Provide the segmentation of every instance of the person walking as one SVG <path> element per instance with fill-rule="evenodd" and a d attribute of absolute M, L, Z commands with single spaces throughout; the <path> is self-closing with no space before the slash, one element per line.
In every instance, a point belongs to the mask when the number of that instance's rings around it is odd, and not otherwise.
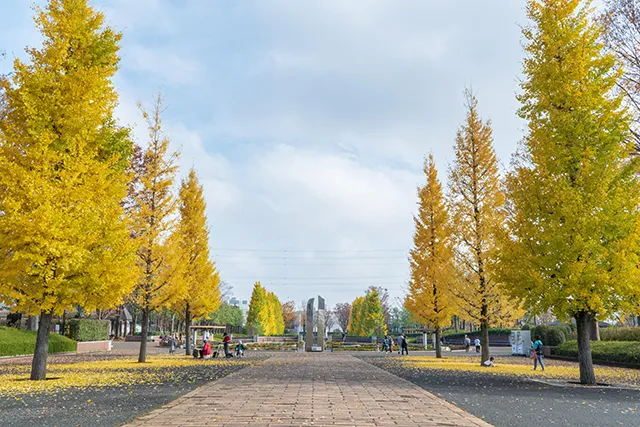
<path fill-rule="evenodd" d="M 538 362 L 539 363 L 543 372 L 544 372 L 545 368 L 542 358 L 543 358 L 543 343 L 541 340 L 541 336 L 537 335 L 533 344 L 532 345 L 532 350 L 531 357 L 534 362 L 534 366 L 533 370 L 536 370 Z"/>
<path fill-rule="evenodd" d="M 169 339 L 169 346 L 170 344 L 169 354 L 173 355 L 176 351 L 176 340 L 175 336 L 171 336 Z"/>
<path fill-rule="evenodd" d="M 465 333 L 464 338 L 465 351 L 468 353 L 471 345 L 471 341 L 469 337 Z"/>
<path fill-rule="evenodd" d="M 397 338 L 398 350 L 398 354 L 401 354 L 402 345 L 403 339 L 404 339 L 402 334 L 400 334 Z"/>
<path fill-rule="evenodd" d="M 402 355 L 404 355 L 406 352 L 406 355 L 409 355 L 408 348 L 408 344 L 406 336 L 403 333 L 402 335 L 401 354 Z"/>
<path fill-rule="evenodd" d="M 476 349 L 476 353 L 480 353 L 481 347 L 481 342 L 479 338 L 477 336 L 474 341 L 474 344 Z"/>
<path fill-rule="evenodd" d="M 224 333 L 223 340 L 223 346 L 225 358 L 227 358 L 231 357 L 231 354 L 229 352 L 229 344 L 231 340 L 231 337 L 226 333 Z"/>

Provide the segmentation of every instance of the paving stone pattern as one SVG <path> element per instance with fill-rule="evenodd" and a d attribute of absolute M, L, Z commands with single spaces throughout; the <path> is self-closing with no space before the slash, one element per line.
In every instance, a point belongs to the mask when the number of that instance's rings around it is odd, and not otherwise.
<path fill-rule="evenodd" d="M 435 396 L 416 385 L 349 355 L 330 353 L 280 353 L 261 364 L 249 367 L 201 387 L 152 412 L 135 420 L 126 426 L 204 426 L 213 425 L 236 426 L 280 426 L 284 425 L 307 426 L 431 426 L 454 426 L 483 427 L 491 425 Z"/>

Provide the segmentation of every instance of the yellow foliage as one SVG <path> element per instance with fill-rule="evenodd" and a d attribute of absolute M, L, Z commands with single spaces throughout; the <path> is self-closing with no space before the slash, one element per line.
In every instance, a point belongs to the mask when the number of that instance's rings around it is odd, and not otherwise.
<path fill-rule="evenodd" d="M 50 0 L 45 11 L 37 8 L 35 22 L 45 39 L 42 49 L 28 49 L 30 63 L 14 60 L 14 72 L 0 78 L 0 90 L 3 96 L 3 109 L 0 115 L 0 250 L 0 299 L 29 314 L 58 313 L 77 305 L 89 310 L 116 306 L 135 284 L 133 252 L 121 204 L 126 195 L 127 177 L 122 167 L 133 150 L 126 131 L 116 127 L 111 116 L 118 99 L 111 80 L 117 69 L 120 34 L 104 26 L 104 16 L 87 6 L 86 0 Z"/>
<path fill-rule="evenodd" d="M 419 322 L 431 324 L 438 330 L 450 324 L 451 317 L 455 312 L 455 303 L 451 288 L 455 280 L 450 222 L 443 197 L 441 185 L 438 179 L 434 160 L 431 154 L 425 162 L 423 170 L 427 179 L 426 186 L 419 188 L 419 208 L 418 215 L 414 217 L 415 228 L 414 239 L 414 247 L 411 251 L 410 256 L 411 278 L 409 284 L 409 291 L 405 299 L 405 307 Z"/>
<path fill-rule="evenodd" d="M 365 297 L 361 296 L 356 298 L 351 305 L 350 316 L 348 326 L 348 333 L 353 336 L 358 336 L 362 334 L 360 320 Z"/>
<path fill-rule="evenodd" d="M 631 123 L 630 116 L 622 107 L 623 96 L 614 93 L 620 70 L 615 71 L 615 57 L 603 49 L 600 24 L 590 22 L 588 8 L 576 1 L 560 0 L 553 2 L 529 1 L 528 14 L 534 25 L 524 30 L 528 58 L 523 69 L 527 78 L 522 85 L 520 116 L 528 121 L 529 134 L 525 138 L 520 159 L 507 181 L 510 204 L 509 233 L 502 259 L 503 272 L 514 295 L 527 299 L 534 310 L 544 312 L 551 308 L 559 318 L 574 317 L 581 313 L 604 318 L 637 302 L 640 291 L 639 226 L 640 188 L 638 184 L 639 156 L 629 156 L 636 150 L 629 131 Z"/>
<path fill-rule="evenodd" d="M 176 229 L 176 212 L 178 205 L 172 189 L 177 169 L 176 162 L 178 157 L 177 153 L 168 153 L 169 141 L 162 132 L 161 112 L 162 108 L 162 100 L 159 94 L 151 114 L 140 105 L 139 106 L 147 123 L 149 132 L 149 141 L 138 164 L 134 166 L 135 176 L 132 192 L 132 201 L 129 213 L 133 223 L 133 235 L 137 247 L 139 280 L 135 295 L 137 303 L 147 312 L 156 309 L 169 306 L 186 295 L 186 287 L 183 278 L 183 265 L 178 244 L 179 236 L 173 234 Z"/>
<path fill-rule="evenodd" d="M 282 306 L 279 300 L 275 294 L 267 291 L 259 282 L 255 282 L 247 318 L 247 328 L 254 333 L 268 336 L 284 334 L 284 320 Z"/>
<path fill-rule="evenodd" d="M 209 235 L 206 218 L 206 204 L 204 199 L 202 187 L 199 183 L 195 170 L 191 169 L 188 178 L 182 182 L 180 190 L 180 220 L 175 235 L 177 240 L 176 244 L 179 252 L 181 270 L 181 279 L 186 287 L 186 293 L 183 298 L 175 302 L 173 307 L 186 315 L 188 322 L 207 316 L 215 311 L 220 304 L 220 292 L 219 288 L 220 280 L 218 272 L 210 258 L 209 243 Z"/>
<path fill-rule="evenodd" d="M 535 379 L 550 379 L 575 381 L 580 374 L 578 364 L 570 362 L 550 361 L 545 362 L 545 372 L 540 369 L 533 371 L 531 359 L 507 357 L 494 359 L 495 367 L 483 367 L 478 364 L 478 358 L 470 357 L 455 356 L 438 359 L 422 356 L 402 358 L 400 363 L 410 368 L 419 369 L 434 369 L 465 372 L 476 372 L 491 375 L 501 375 L 516 376 Z M 636 369 L 605 367 L 598 366 L 596 370 L 598 376 L 609 383 L 616 384 L 623 384 L 640 385 L 640 372 Z"/>
<path fill-rule="evenodd" d="M 89 387 L 104 387 L 123 386 L 141 384 L 159 384 L 171 380 L 173 373 L 171 368 L 176 369 L 204 364 L 211 365 L 232 365 L 253 363 L 240 360 L 229 361 L 224 359 L 198 360 L 192 357 L 168 356 L 150 356 L 147 363 L 141 364 L 132 358 L 86 362 L 67 364 L 50 364 L 48 371 L 52 378 L 47 381 L 24 381 L 28 377 L 29 365 L 22 365 L 3 367 L 0 374 L 0 396 L 14 396 L 18 394 L 25 394 L 54 392 L 71 388 L 76 389 L 81 389 Z"/>
<path fill-rule="evenodd" d="M 497 239 L 506 224 L 504 211 L 505 197 L 501 189 L 498 170 L 498 164 L 493 146 L 493 140 L 490 122 L 485 122 L 479 117 L 476 98 L 466 90 L 467 106 L 467 115 L 465 123 L 458 132 L 455 145 L 455 160 L 450 176 L 450 201 L 457 273 L 457 278 L 454 291 L 457 298 L 461 317 L 478 322 L 485 331 L 492 325 L 501 324 L 510 325 L 524 313 L 517 303 L 509 301 L 496 276 L 495 265 L 498 250 Z"/>

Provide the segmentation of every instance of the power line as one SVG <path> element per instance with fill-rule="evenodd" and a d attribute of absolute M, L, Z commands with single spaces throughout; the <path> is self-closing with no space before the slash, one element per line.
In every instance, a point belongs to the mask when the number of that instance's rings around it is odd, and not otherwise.
<path fill-rule="evenodd" d="M 254 249 L 248 248 L 244 249 L 240 248 L 211 248 L 216 251 L 241 252 L 283 252 L 292 253 L 299 252 L 322 253 L 343 253 L 366 252 L 374 253 L 385 252 L 407 252 L 411 249 L 365 249 L 343 250 L 315 249 Z"/>
<path fill-rule="evenodd" d="M 258 277 L 262 280 L 324 280 L 369 280 L 392 279 L 405 280 L 405 277 L 401 278 L 397 276 L 385 276 L 363 277 L 268 277 L 253 276 L 249 277 L 234 277 L 228 280 L 252 280 Z"/>
<path fill-rule="evenodd" d="M 261 256 L 257 257 L 250 255 L 228 255 L 215 253 L 214 257 L 218 258 L 245 259 L 249 258 L 268 259 L 282 259 L 295 260 L 295 259 L 311 261 L 314 260 L 339 260 L 362 259 L 389 259 L 389 257 L 379 256 L 361 256 L 339 257 L 326 257 L 292 256 Z"/>

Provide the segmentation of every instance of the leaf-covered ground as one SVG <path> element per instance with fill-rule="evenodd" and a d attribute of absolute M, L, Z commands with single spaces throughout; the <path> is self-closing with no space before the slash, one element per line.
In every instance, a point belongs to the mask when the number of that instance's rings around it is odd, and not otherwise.
<path fill-rule="evenodd" d="M 625 389 L 609 387 L 592 388 L 550 385 L 535 380 L 558 382 L 566 380 L 573 381 L 577 379 L 577 367 L 576 363 L 545 360 L 547 368 L 544 374 L 539 371 L 534 372 L 529 359 L 512 357 L 497 358 L 495 368 L 484 368 L 479 366 L 479 357 L 453 357 L 437 360 L 433 357 L 401 357 L 396 355 L 388 357 L 363 357 L 362 359 L 408 380 L 445 399 L 496 426 L 534 425 L 579 426 L 640 426 L 640 389 Z M 604 367 L 597 367 L 599 381 L 634 384 L 640 384 L 640 371 L 636 370 Z"/>
<path fill-rule="evenodd" d="M 99 425 L 112 426 L 124 423 L 174 399 L 205 383 L 237 371 L 250 364 L 260 362 L 264 357 L 256 355 L 242 360 L 198 360 L 184 356 L 163 356 L 149 356 L 149 363 L 139 365 L 134 358 L 88 361 L 76 363 L 53 364 L 49 366 L 48 373 L 49 380 L 40 382 L 28 381 L 29 369 L 28 365 L 0 366 L 0 426 L 74 426 Z"/>

